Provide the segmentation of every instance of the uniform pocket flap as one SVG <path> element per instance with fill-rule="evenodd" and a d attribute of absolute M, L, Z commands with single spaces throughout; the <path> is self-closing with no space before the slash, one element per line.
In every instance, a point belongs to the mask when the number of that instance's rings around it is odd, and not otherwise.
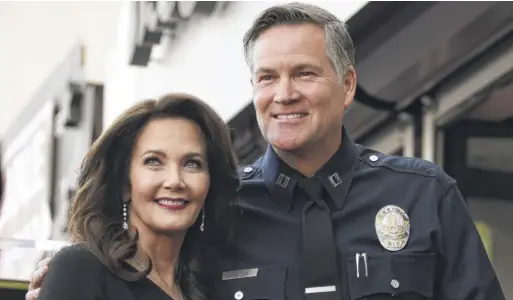
<path fill-rule="evenodd" d="M 366 264 L 361 256 L 357 266 L 356 257 L 347 258 L 347 265 L 349 281 L 349 287 L 352 300 L 361 299 L 368 296 L 375 295 L 388 295 L 392 296 L 405 295 L 411 295 L 411 299 L 419 299 L 432 298 L 433 294 L 435 263 L 435 254 L 429 253 L 413 253 L 409 254 L 389 253 L 391 254 L 368 255 Z"/>
<path fill-rule="evenodd" d="M 278 266 L 268 266 L 251 268 L 234 270 L 229 270 L 223 273 L 220 283 L 219 290 L 220 299 L 234 299 L 239 300 L 243 299 L 260 300 L 281 300 L 285 299 L 285 284 L 287 267 L 283 264 Z"/>

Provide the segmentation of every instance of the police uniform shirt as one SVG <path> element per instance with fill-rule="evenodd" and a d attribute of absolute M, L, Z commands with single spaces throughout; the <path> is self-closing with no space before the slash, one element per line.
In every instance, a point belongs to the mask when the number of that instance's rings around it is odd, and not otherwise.
<path fill-rule="evenodd" d="M 483 245 L 454 180 L 433 164 L 419 159 L 390 156 L 354 144 L 344 130 L 340 149 L 316 175 L 323 183 L 331 212 L 343 299 L 402 299 L 499 300 L 504 299 L 498 280 L 485 251 Z M 302 210 L 308 198 L 296 185 L 301 175 L 279 159 L 270 146 L 265 154 L 253 164 L 241 168 L 240 174 L 242 182 L 239 194 L 239 204 L 242 210 L 235 237 L 235 252 L 222 260 L 223 272 L 218 285 L 219 299 L 247 299 L 300 300 L 305 298 L 301 277 Z M 341 196 L 342 178 L 353 162 L 356 170 L 346 198 Z"/>

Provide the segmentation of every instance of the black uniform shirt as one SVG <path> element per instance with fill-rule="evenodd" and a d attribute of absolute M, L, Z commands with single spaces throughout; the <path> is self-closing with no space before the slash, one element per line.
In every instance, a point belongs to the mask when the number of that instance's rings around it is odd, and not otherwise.
<path fill-rule="evenodd" d="M 481 240 L 454 180 L 444 173 L 438 166 L 420 159 L 390 156 L 354 144 L 344 131 L 341 148 L 317 174 L 327 192 L 326 198 L 331 210 L 343 299 L 426 299 L 449 300 L 504 300 L 498 280 L 485 251 Z M 253 164 L 240 168 L 242 183 L 239 195 L 240 205 L 243 211 L 236 235 L 236 255 L 223 260 L 224 273 L 219 284 L 219 299 L 247 299 L 304 300 L 304 289 L 300 280 L 302 210 L 307 200 L 306 196 L 296 185 L 300 174 L 281 161 L 270 146 L 265 155 Z M 354 163 L 356 169 L 347 197 L 341 197 L 342 184 L 336 185 Z M 398 235 L 394 225 L 402 226 L 403 235 Z M 381 244 L 377 231 L 383 238 Z"/>

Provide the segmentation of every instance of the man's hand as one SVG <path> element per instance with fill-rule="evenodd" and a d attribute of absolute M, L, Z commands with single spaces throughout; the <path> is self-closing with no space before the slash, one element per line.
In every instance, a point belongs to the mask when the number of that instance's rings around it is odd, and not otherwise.
<path fill-rule="evenodd" d="M 36 300 L 38 296 L 44 277 L 48 269 L 48 266 L 51 260 L 51 258 L 49 257 L 39 262 L 35 271 L 32 273 L 29 286 L 29 289 L 26 295 L 26 300 Z"/>

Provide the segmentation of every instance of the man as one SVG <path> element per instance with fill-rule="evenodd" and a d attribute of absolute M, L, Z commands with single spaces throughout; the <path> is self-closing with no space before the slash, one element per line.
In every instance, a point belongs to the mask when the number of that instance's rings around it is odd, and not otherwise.
<path fill-rule="evenodd" d="M 342 126 L 343 117 L 355 94 L 356 80 L 353 44 L 344 24 L 329 12 L 312 5 L 294 3 L 272 7 L 261 14 L 244 37 L 244 48 L 254 90 L 254 103 L 261 132 L 269 144 L 266 154 L 254 163 L 241 169 L 240 205 L 243 213 L 236 238 L 237 255 L 223 261 L 224 271 L 219 285 L 220 299 L 404 299 L 499 300 L 504 298 L 496 276 L 454 181 L 435 165 L 418 159 L 388 156 L 353 143 Z M 39 286 L 42 276 L 34 276 L 35 286 Z"/>

